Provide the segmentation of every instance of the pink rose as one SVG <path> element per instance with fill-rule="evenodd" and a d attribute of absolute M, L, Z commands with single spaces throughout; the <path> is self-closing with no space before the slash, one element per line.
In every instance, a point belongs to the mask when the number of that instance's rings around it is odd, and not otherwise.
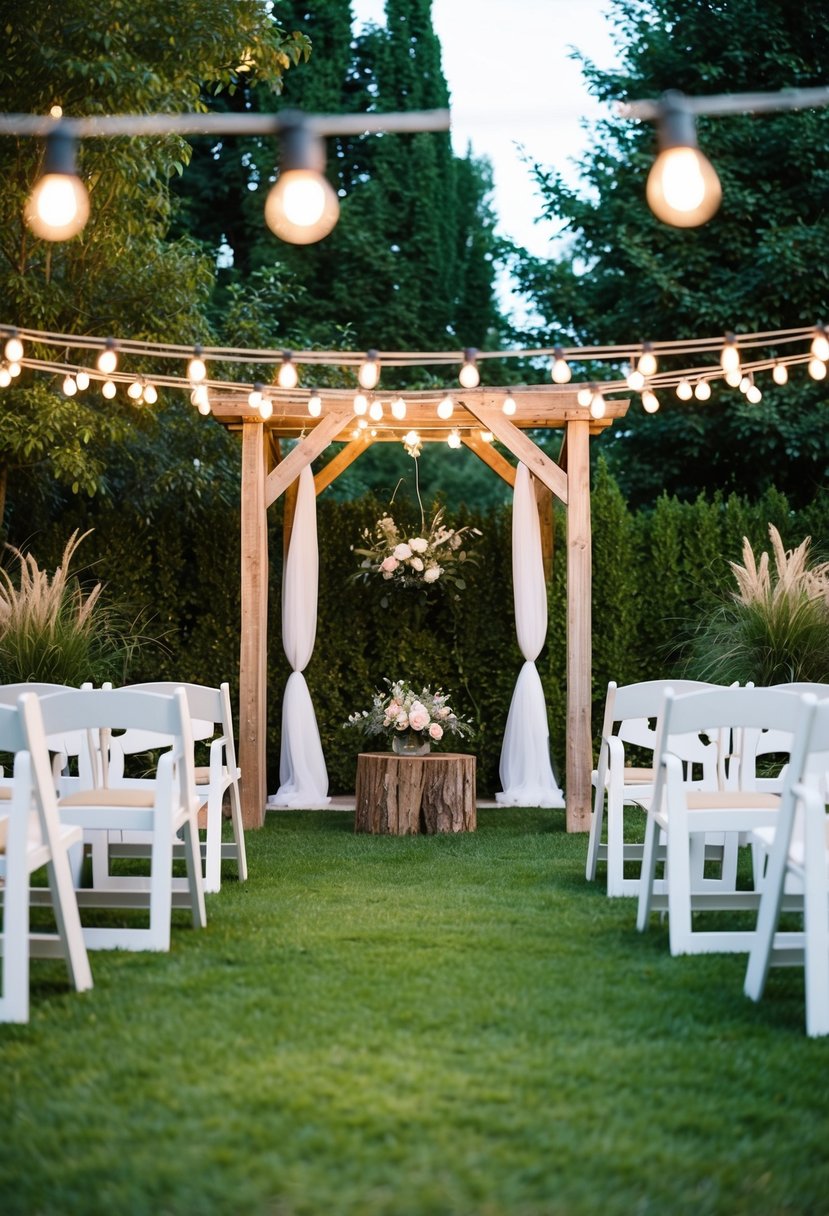
<path fill-rule="evenodd" d="M 387 556 L 380 565 L 380 570 L 384 572 L 392 572 L 396 570 L 399 564 L 399 562 L 392 556 Z"/>
<path fill-rule="evenodd" d="M 409 724 L 410 728 L 416 731 L 420 731 L 426 729 L 430 721 L 430 714 L 420 701 L 414 701 L 409 712 Z"/>
<path fill-rule="evenodd" d="M 433 740 L 438 741 L 443 737 L 443 729 L 439 723 L 433 722 L 429 727 L 428 733 Z"/>
<path fill-rule="evenodd" d="M 410 724 L 410 720 L 405 711 L 401 711 L 398 715 L 396 721 L 396 728 L 399 730 L 404 730 L 408 728 Z"/>
<path fill-rule="evenodd" d="M 397 700 L 393 699 L 386 708 L 386 715 L 391 719 L 396 719 L 402 708 Z"/>

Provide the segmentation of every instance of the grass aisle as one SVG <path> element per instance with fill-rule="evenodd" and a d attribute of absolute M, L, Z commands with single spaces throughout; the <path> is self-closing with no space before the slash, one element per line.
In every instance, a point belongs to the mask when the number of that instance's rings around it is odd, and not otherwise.
<path fill-rule="evenodd" d="M 802 972 L 775 971 L 766 1001 L 756 1007 L 741 996 L 745 956 L 670 959 L 664 926 L 638 936 L 632 900 L 609 901 L 583 878 L 586 837 L 565 834 L 562 811 L 481 811 L 478 833 L 450 839 L 354 837 L 351 814 L 271 813 L 264 830 L 249 834 L 250 882 L 208 898 L 209 930 L 191 933 L 181 912 L 171 955 L 93 954 L 94 992 L 70 995 L 58 963 L 35 961 L 32 1020 L 28 1027 L 0 1026 L 0 1059 L 5 1095 L 0 1118 L 0 1211 L 5 1216 L 110 1216 L 590 1216 L 828 1213 L 829 1042 L 804 1037 Z"/>

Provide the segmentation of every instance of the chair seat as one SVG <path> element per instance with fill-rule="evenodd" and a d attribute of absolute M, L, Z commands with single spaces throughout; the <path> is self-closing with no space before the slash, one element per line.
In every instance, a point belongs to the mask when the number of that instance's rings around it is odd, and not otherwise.
<path fill-rule="evenodd" d="M 776 794 L 747 791 L 689 791 L 686 798 L 688 810 L 712 810 L 721 809 L 725 810 L 758 809 L 773 809 L 779 806 L 780 796 Z"/>
<path fill-rule="evenodd" d="M 58 805 L 60 809 L 87 807 L 93 808 L 100 807 L 150 808 L 154 806 L 155 797 L 154 788 L 136 789 L 124 787 L 101 788 L 78 791 L 60 799 Z"/>
<path fill-rule="evenodd" d="M 653 784 L 655 777 L 653 767 L 626 767 L 624 770 L 624 778 L 625 784 Z"/>

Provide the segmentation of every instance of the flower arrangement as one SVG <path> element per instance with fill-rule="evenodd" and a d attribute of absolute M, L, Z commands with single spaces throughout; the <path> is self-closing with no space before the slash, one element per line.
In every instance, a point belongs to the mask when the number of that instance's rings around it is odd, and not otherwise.
<path fill-rule="evenodd" d="M 427 687 L 416 690 L 403 681 L 392 682 L 386 678 L 387 691 L 375 691 L 371 708 L 350 715 L 344 727 L 355 729 L 366 736 L 384 735 L 390 739 L 413 732 L 421 743 L 439 743 L 448 732 L 461 737 L 471 735 L 473 731 L 471 724 L 456 714 L 448 704 L 446 695 L 440 689 L 433 692 Z"/>
<path fill-rule="evenodd" d="M 480 530 L 469 526 L 458 529 L 447 528 L 443 521 L 443 510 L 439 509 L 433 517 L 430 527 L 415 535 L 405 533 L 389 514 L 378 520 L 373 530 L 366 528 L 361 535 L 365 547 L 354 548 L 355 554 L 363 560 L 355 577 L 366 580 L 378 573 L 383 580 L 402 587 L 428 588 L 439 583 L 450 584 L 459 592 L 467 586 L 462 572 L 465 564 L 476 559 L 465 547 L 470 538 L 481 535 Z"/>

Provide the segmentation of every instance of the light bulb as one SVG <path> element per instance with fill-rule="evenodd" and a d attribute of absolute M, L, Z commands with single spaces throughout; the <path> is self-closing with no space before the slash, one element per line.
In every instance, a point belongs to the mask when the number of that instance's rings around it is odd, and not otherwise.
<path fill-rule="evenodd" d="M 720 363 L 723 371 L 727 373 L 739 369 L 740 365 L 740 355 L 735 336 L 729 333 L 726 337 L 720 356 Z"/>
<path fill-rule="evenodd" d="M 464 361 L 459 373 L 459 381 L 462 387 L 469 389 L 477 387 L 480 382 L 480 375 L 475 361 L 477 352 L 474 348 L 467 348 L 464 352 Z"/>
<path fill-rule="evenodd" d="M 267 420 L 273 415 L 273 404 L 272 399 L 268 396 L 262 396 L 260 393 L 260 400 L 258 406 L 258 411 L 262 420 Z"/>
<path fill-rule="evenodd" d="M 453 449 L 459 449 L 462 445 L 462 440 L 458 430 L 452 430 L 447 437 L 447 445 Z"/>
<path fill-rule="evenodd" d="M 706 401 L 710 399 L 711 395 L 711 388 L 709 384 L 706 380 L 699 380 L 694 389 L 694 395 L 697 400 L 702 401 Z"/>
<path fill-rule="evenodd" d="M 746 394 L 751 383 L 750 377 L 746 376 L 742 376 L 738 387 L 741 393 Z"/>
<path fill-rule="evenodd" d="M 152 405 L 156 403 L 158 398 L 157 390 L 153 384 L 149 383 L 145 385 L 143 394 L 145 403 Z"/>
<path fill-rule="evenodd" d="M 24 350 L 22 342 L 19 337 L 14 334 L 8 338 L 5 344 L 4 353 L 6 359 L 10 362 L 18 362 L 23 358 Z"/>
<path fill-rule="evenodd" d="M 136 401 L 142 396 L 143 389 L 141 383 L 138 381 L 133 381 L 128 385 L 127 393 L 130 398 Z"/>
<path fill-rule="evenodd" d="M 604 417 L 606 412 L 606 403 L 601 391 L 597 391 L 592 394 L 589 407 L 591 416 L 595 419 L 600 419 Z"/>
<path fill-rule="evenodd" d="M 659 407 L 659 401 L 653 392 L 649 390 L 645 390 L 642 394 L 642 405 L 645 412 L 652 414 L 658 411 Z"/>
<path fill-rule="evenodd" d="M 383 407 L 381 402 L 375 400 L 370 404 L 368 412 L 370 418 L 374 421 L 378 421 L 382 419 L 383 415 Z"/>
<path fill-rule="evenodd" d="M 733 388 L 737 388 L 740 386 L 742 379 L 742 371 L 739 365 L 728 370 L 725 374 L 724 378 L 726 383 Z"/>
<path fill-rule="evenodd" d="M 254 409 L 258 409 L 263 399 L 260 382 L 255 382 L 253 389 L 249 392 L 247 400 L 250 407 Z"/>
<path fill-rule="evenodd" d="M 62 392 L 68 397 L 74 396 L 77 392 L 77 385 L 73 377 L 67 374 L 62 384 Z"/>
<path fill-rule="evenodd" d="M 353 400 L 353 406 L 354 414 L 358 416 L 362 416 L 366 414 L 368 409 L 368 400 L 365 395 L 361 393 L 357 393 Z"/>
<path fill-rule="evenodd" d="M 655 374 L 657 369 L 657 361 L 652 349 L 651 343 L 643 342 L 642 353 L 638 360 L 637 371 L 644 377 L 649 377 Z"/>
<path fill-rule="evenodd" d="M 640 370 L 632 368 L 626 376 L 626 383 L 628 388 L 632 391 L 641 391 L 645 384 L 645 376 Z"/>
<path fill-rule="evenodd" d="M 207 387 L 203 384 L 198 386 L 191 392 L 191 403 L 201 409 L 202 405 L 207 405 L 209 410 L 209 397 Z"/>
<path fill-rule="evenodd" d="M 9 373 L 12 378 L 20 377 L 23 368 L 19 362 L 11 362 L 8 366 Z"/>
<path fill-rule="evenodd" d="M 808 364 L 808 371 L 810 376 L 816 380 L 823 380 L 827 374 L 827 364 L 821 360 L 816 358 L 811 358 Z"/>
<path fill-rule="evenodd" d="M 758 386 L 752 383 L 749 387 L 746 393 L 746 399 L 753 404 L 758 404 L 762 399 L 762 393 Z"/>
<path fill-rule="evenodd" d="M 675 146 L 665 148 L 657 157 L 647 179 L 646 195 L 649 206 L 657 218 L 670 225 L 680 227 L 692 227 L 701 225 L 711 218 L 720 205 L 722 193 L 718 177 L 710 162 L 695 146 Z"/>
<path fill-rule="evenodd" d="M 689 401 L 693 396 L 693 389 L 687 378 L 682 378 L 676 388 L 676 394 L 679 399 L 683 401 Z"/>
<path fill-rule="evenodd" d="M 392 400 L 390 408 L 392 414 L 395 419 L 400 420 L 404 419 L 406 416 L 407 409 L 405 400 L 401 397 L 398 397 Z"/>
<path fill-rule="evenodd" d="M 567 383 L 571 380 L 572 372 L 568 364 L 560 347 L 554 347 L 554 360 L 551 371 L 551 377 L 554 383 L 561 384 Z"/>
<path fill-rule="evenodd" d="M 116 395 L 117 390 L 116 385 L 112 380 L 105 380 L 101 389 L 102 395 L 109 400 L 113 399 Z"/>
<path fill-rule="evenodd" d="M 209 400 L 205 400 L 199 402 L 197 407 L 200 414 L 204 416 L 208 416 L 211 412 Z"/>
<path fill-rule="evenodd" d="M 207 372 L 206 365 L 202 357 L 202 347 L 197 345 L 194 349 L 194 354 L 188 363 L 187 374 L 189 380 L 191 384 L 197 384 L 205 379 Z"/>
<path fill-rule="evenodd" d="M 311 170 L 288 170 L 280 173 L 277 182 L 268 193 L 265 204 L 265 219 L 268 226 L 280 239 L 292 244 L 309 244 L 321 240 L 332 230 L 338 220 L 340 208 L 337 194 L 322 173 Z"/>
<path fill-rule="evenodd" d="M 364 417 L 359 417 L 357 423 L 358 430 L 357 434 L 359 435 L 360 431 L 368 427 L 368 420 Z"/>
<path fill-rule="evenodd" d="M 483 441 L 487 443 L 492 443 L 494 440 L 494 436 L 491 431 L 485 430 L 487 431 L 481 431 L 480 436 Z"/>
<path fill-rule="evenodd" d="M 514 398 L 508 395 L 503 401 L 502 408 L 503 413 L 508 416 L 513 416 L 516 412 L 517 407 Z"/>
<path fill-rule="evenodd" d="M 293 362 L 291 352 L 284 352 L 282 361 L 277 374 L 277 382 L 279 387 L 290 390 L 296 387 L 298 382 L 298 374 L 296 366 Z"/>
<path fill-rule="evenodd" d="M 437 416 L 442 419 L 447 420 L 452 417 L 454 409 L 454 404 L 452 398 L 447 394 L 438 404 L 436 408 Z"/>
<path fill-rule="evenodd" d="M 378 359 L 376 350 L 368 350 L 365 361 L 361 365 L 358 372 L 358 382 L 363 389 L 370 390 L 374 389 L 379 381 L 380 371 L 380 364 Z"/>
<path fill-rule="evenodd" d="M 25 209 L 25 220 L 35 235 L 44 240 L 59 241 L 70 239 L 82 230 L 89 218 L 89 198 L 85 187 L 78 176 L 75 159 L 76 139 L 58 128 L 47 137 L 43 171 L 30 196 Z"/>
<path fill-rule="evenodd" d="M 117 365 L 117 357 L 114 340 L 110 338 L 106 340 L 105 348 L 98 357 L 97 362 L 97 366 L 100 371 L 106 375 L 108 375 L 114 371 Z"/>
<path fill-rule="evenodd" d="M 89 387 L 90 379 L 88 372 L 84 369 L 80 369 L 76 375 L 76 383 L 79 391 L 84 391 Z"/>
<path fill-rule="evenodd" d="M 7 367 L 4 365 L 0 367 L 0 387 L 7 387 L 11 382 L 12 378 Z"/>
<path fill-rule="evenodd" d="M 593 394 L 593 390 L 587 387 L 580 389 L 577 394 L 577 401 L 578 405 L 585 407 L 590 405 Z"/>
<path fill-rule="evenodd" d="M 786 365 L 781 363 L 775 363 L 772 370 L 772 377 L 775 383 L 781 386 L 786 384 L 788 381 L 788 370 Z"/>
<path fill-rule="evenodd" d="M 322 410 L 322 401 L 320 395 L 315 392 L 309 398 L 307 407 L 309 415 L 313 417 L 320 417 Z"/>
<path fill-rule="evenodd" d="M 829 361 L 829 340 L 824 329 L 820 326 L 816 326 L 814 336 L 810 348 L 810 352 L 813 357 L 824 362 Z"/>
<path fill-rule="evenodd" d="M 419 433 L 414 430 L 409 430 L 403 438 L 404 445 L 411 448 L 417 447 L 421 441 Z"/>

